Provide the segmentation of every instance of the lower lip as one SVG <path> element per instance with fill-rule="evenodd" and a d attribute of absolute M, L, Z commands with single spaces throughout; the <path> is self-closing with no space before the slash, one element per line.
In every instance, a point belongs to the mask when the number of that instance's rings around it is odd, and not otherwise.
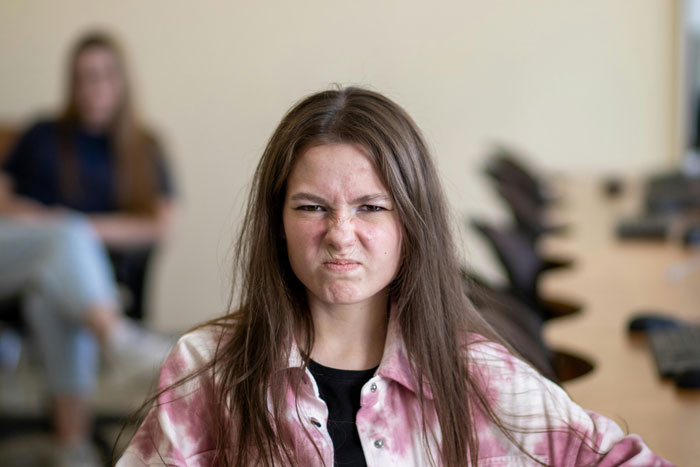
<path fill-rule="evenodd" d="M 324 263 L 324 265 L 328 270 L 336 272 L 345 272 L 353 270 L 359 267 L 359 263 Z"/>

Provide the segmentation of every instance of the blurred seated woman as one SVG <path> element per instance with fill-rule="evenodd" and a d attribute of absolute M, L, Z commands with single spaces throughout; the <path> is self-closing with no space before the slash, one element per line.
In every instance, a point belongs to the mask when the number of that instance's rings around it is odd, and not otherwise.
<path fill-rule="evenodd" d="M 320 92 L 301 101 L 288 112 L 272 135 L 257 167 L 236 250 L 235 310 L 182 336 L 162 367 L 158 394 L 144 406 L 148 411 L 117 467 L 157 465 L 182 466 L 236 465 L 369 466 L 562 465 L 667 465 L 635 435 L 626 436 L 613 421 L 578 407 L 565 393 L 513 353 L 474 310 L 465 296 L 446 203 L 435 166 L 418 128 L 402 108 L 378 93 L 356 88 Z"/>
<path fill-rule="evenodd" d="M 131 368 L 144 369 L 159 365 L 169 348 L 167 341 L 145 331 L 122 315 L 113 273 L 105 247 L 125 249 L 152 245 L 162 239 L 168 231 L 173 213 L 173 189 L 165 159 L 157 142 L 135 117 L 124 58 L 115 42 L 104 33 L 92 33 L 82 38 L 73 51 L 69 65 L 67 106 L 58 119 L 38 121 L 20 137 L 0 168 L 0 295 L 22 293 L 25 318 L 36 341 L 45 366 L 60 454 L 65 452 L 66 464 L 76 465 L 75 456 L 88 449 L 89 417 L 87 402 L 95 387 L 99 352 L 109 362 Z"/>

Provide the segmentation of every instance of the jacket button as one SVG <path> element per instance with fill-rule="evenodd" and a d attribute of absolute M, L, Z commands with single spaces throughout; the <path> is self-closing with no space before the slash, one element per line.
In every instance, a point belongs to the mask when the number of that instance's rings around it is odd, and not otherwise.
<path fill-rule="evenodd" d="M 374 446 L 379 449 L 383 447 L 384 446 L 384 442 L 382 439 L 378 439 L 374 441 Z"/>
<path fill-rule="evenodd" d="M 373 393 L 376 392 L 377 388 L 377 384 L 376 383 L 372 383 L 370 387 L 370 391 Z"/>
<path fill-rule="evenodd" d="M 311 418 L 310 420 L 312 424 L 318 428 L 320 428 L 322 426 L 320 422 L 315 418 Z"/>

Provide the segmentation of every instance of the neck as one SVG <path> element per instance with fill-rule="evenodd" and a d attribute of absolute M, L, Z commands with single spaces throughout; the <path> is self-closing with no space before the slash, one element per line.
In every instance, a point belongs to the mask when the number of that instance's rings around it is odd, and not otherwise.
<path fill-rule="evenodd" d="M 353 370 L 362 370 L 376 367 L 380 363 L 383 352 L 387 329 L 387 318 L 388 294 L 382 293 L 364 302 L 355 304 L 339 305 L 322 303 L 310 296 L 309 304 L 314 326 L 314 346 L 311 353 L 311 358 L 322 365 L 334 368 Z"/>
<path fill-rule="evenodd" d="M 80 123 L 83 130 L 88 133 L 98 135 L 105 134 L 109 132 L 110 124 L 110 120 L 100 119 L 93 119 L 82 117 Z"/>

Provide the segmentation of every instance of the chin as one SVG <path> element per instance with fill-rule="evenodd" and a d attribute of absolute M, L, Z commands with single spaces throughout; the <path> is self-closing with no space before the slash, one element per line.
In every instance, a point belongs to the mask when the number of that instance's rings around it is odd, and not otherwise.
<path fill-rule="evenodd" d="M 352 295 L 340 295 L 326 294 L 325 299 L 326 303 L 336 305 L 349 305 L 358 303 L 364 300 L 369 297 L 364 297 Z"/>
<path fill-rule="evenodd" d="M 353 288 L 345 287 L 332 287 L 324 290 L 322 295 L 321 295 L 326 303 L 337 305 L 346 305 L 359 303 L 371 297 L 366 294 Z"/>

